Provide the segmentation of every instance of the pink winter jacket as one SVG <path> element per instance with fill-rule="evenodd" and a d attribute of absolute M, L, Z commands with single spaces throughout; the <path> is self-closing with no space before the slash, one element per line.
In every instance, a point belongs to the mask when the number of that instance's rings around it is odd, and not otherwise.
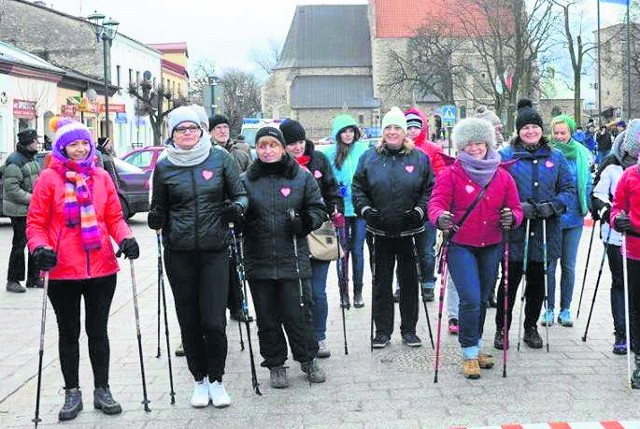
<path fill-rule="evenodd" d="M 521 208 L 517 189 L 514 179 L 504 168 L 499 167 L 496 172 L 484 195 L 471 212 L 458 231 L 453 237 L 452 241 L 458 244 L 476 247 L 484 247 L 502 242 L 502 230 L 499 222 L 501 209 L 506 207 L 512 210 L 515 220 L 514 229 L 520 225 L 524 216 Z M 436 226 L 437 220 L 444 211 L 450 211 L 454 216 L 454 222 L 457 224 L 483 187 L 472 181 L 458 160 L 453 165 L 447 166 L 436 179 L 435 185 L 428 206 L 428 218 Z"/>
<path fill-rule="evenodd" d="M 640 189 L 640 168 L 637 164 L 624 170 L 616 188 L 610 216 L 610 223 L 611 227 L 615 227 L 615 219 L 623 212 L 630 216 L 632 230 L 627 235 L 626 244 L 627 258 L 634 260 L 640 260 L 640 192 L 637 191 Z"/>

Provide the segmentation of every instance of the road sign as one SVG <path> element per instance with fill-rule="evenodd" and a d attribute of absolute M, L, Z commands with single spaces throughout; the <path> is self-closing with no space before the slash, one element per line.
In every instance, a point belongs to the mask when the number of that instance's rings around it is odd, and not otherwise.
<path fill-rule="evenodd" d="M 456 106 L 454 105 L 445 105 L 441 107 L 441 111 L 442 121 L 451 123 L 455 122 L 457 117 L 457 113 Z"/>

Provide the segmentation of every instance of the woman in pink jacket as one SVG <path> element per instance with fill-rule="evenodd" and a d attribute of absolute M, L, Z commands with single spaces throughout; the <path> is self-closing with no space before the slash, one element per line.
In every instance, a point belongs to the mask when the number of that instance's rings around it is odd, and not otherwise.
<path fill-rule="evenodd" d="M 65 402 L 59 413 L 59 420 L 72 420 L 83 409 L 78 372 L 79 363 L 80 301 L 84 298 L 86 331 L 95 387 L 93 398 L 94 407 L 108 414 L 119 414 L 122 406 L 112 398 L 108 382 L 109 360 L 109 341 L 107 333 L 108 316 L 116 285 L 117 257 L 122 254 L 134 260 L 139 256 L 139 249 L 130 229 L 122 217 L 122 211 L 113 181 L 106 171 L 96 166 L 96 149 L 89 129 L 81 123 L 65 119 L 54 118 L 49 126 L 56 132 L 50 164 L 41 174 L 35 185 L 27 219 L 28 246 L 36 264 L 41 270 L 49 272 L 48 296 L 54 309 L 58 323 L 60 364 L 65 384 Z M 114 254 L 111 237 L 119 244 L 119 252 Z"/>
<path fill-rule="evenodd" d="M 491 123 L 483 119 L 469 118 L 459 122 L 453 129 L 452 138 L 458 151 L 456 162 L 438 175 L 428 208 L 430 221 L 443 231 L 449 242 L 447 257 L 450 272 L 459 294 L 459 341 L 462 347 L 464 376 L 471 379 L 480 378 L 481 368 L 491 368 L 494 363 L 491 356 L 482 351 L 482 335 L 487 305 L 495 283 L 502 254 L 502 240 L 503 230 L 519 226 L 523 217 L 515 182 L 509 173 L 500 167 L 501 158 L 496 149 L 495 132 Z M 470 212 L 464 221 L 460 223 L 466 212 Z"/>

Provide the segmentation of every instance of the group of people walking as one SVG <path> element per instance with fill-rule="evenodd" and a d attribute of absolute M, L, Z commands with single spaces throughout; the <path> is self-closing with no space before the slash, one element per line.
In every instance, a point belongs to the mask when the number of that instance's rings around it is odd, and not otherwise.
<path fill-rule="evenodd" d="M 226 309 L 247 308 L 241 282 L 247 280 L 256 314 L 262 367 L 269 369 L 271 387 L 286 388 L 288 347 L 311 383 L 322 383 L 327 377 L 317 359 L 331 356 L 326 337 L 328 310 L 326 287 L 330 262 L 312 256 L 306 236 L 328 221 L 337 229 L 345 252 L 338 262 L 347 273 L 351 259 L 352 295 L 347 281 L 342 282 L 341 307 L 363 309 L 364 242 L 368 245 L 371 274 L 372 349 L 388 347 L 394 330 L 394 277 L 399 284 L 400 333 L 403 344 L 417 348 L 423 343 L 416 330 L 420 300 L 434 301 L 437 269 L 442 279 L 441 301 L 448 278 L 450 332 L 458 335 L 465 377 L 475 379 L 495 364 L 483 343 L 484 320 L 499 277 L 494 348 L 508 349 L 512 315 L 522 277 L 524 281 L 524 342 L 533 349 L 544 346 L 537 324 L 572 326 L 571 309 L 577 252 L 584 216 L 590 211 L 603 220 L 601 233 L 612 274 L 611 305 L 615 328 L 614 354 L 626 354 L 627 334 L 637 361 L 631 384 L 640 389 L 640 202 L 635 187 L 639 180 L 640 119 L 631 121 L 602 162 L 594 182 L 590 173 L 592 155 L 571 137 L 577 124 L 566 114 L 553 118 L 547 138 L 542 118 L 527 99 L 518 104 L 515 136 L 499 150 L 501 124 L 487 120 L 487 109 L 457 123 L 450 138 L 458 154 L 453 158 L 443 154 L 441 148 L 428 141 L 428 120 L 417 107 L 403 112 L 395 106 L 383 116 L 381 140 L 371 148 L 361 142 L 358 124 L 349 114 L 336 115 L 331 132 L 335 142 L 326 152 L 317 151 L 300 122 L 290 119 L 257 130 L 254 160 L 237 157 L 225 142 L 225 117 L 206 118 L 198 109 L 184 105 L 168 114 L 169 137 L 163 158 L 155 166 L 148 226 L 162 236 L 164 264 L 172 290 L 188 367 L 194 380 L 192 407 L 225 407 L 232 403 L 223 381 L 227 351 Z M 65 403 L 59 414 L 60 420 L 74 419 L 83 407 L 78 375 L 81 298 L 85 300 L 85 322 L 94 377 L 94 406 L 109 415 L 122 412 L 109 389 L 108 315 L 116 284 L 117 256 L 137 259 L 139 247 L 122 215 L 113 178 L 99 164 L 91 132 L 80 122 L 55 118 L 51 159 L 43 171 L 34 160 L 36 136 L 30 131 L 19 134 L 18 152 L 5 166 L 5 194 L 26 195 L 24 208 L 9 201 L 15 233 L 7 289 L 19 293 L 25 274 L 18 253 L 26 240 L 30 261 L 26 285 L 44 286 L 58 321 L 60 362 L 65 385 Z M 631 324 L 625 327 L 623 262 L 627 257 Z M 561 268 L 559 313 L 555 313 L 555 274 L 559 262 Z M 231 251 L 232 233 L 245 238 L 240 256 Z M 13 184 L 13 176 L 29 176 L 24 185 Z M 441 231 L 440 259 L 436 258 L 437 229 Z M 44 285 L 36 270 L 46 272 Z M 245 271 L 237 275 L 239 262 Z"/>

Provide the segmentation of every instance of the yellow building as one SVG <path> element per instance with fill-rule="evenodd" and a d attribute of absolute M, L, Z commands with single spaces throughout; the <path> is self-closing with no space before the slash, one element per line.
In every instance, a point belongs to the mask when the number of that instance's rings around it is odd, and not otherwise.
<path fill-rule="evenodd" d="M 165 88 L 172 92 L 175 98 L 186 97 L 188 93 L 188 82 L 189 76 L 187 71 L 188 53 L 186 42 L 177 42 L 175 43 L 149 44 L 148 46 L 161 52 L 162 56 L 161 64 L 162 84 Z"/>

